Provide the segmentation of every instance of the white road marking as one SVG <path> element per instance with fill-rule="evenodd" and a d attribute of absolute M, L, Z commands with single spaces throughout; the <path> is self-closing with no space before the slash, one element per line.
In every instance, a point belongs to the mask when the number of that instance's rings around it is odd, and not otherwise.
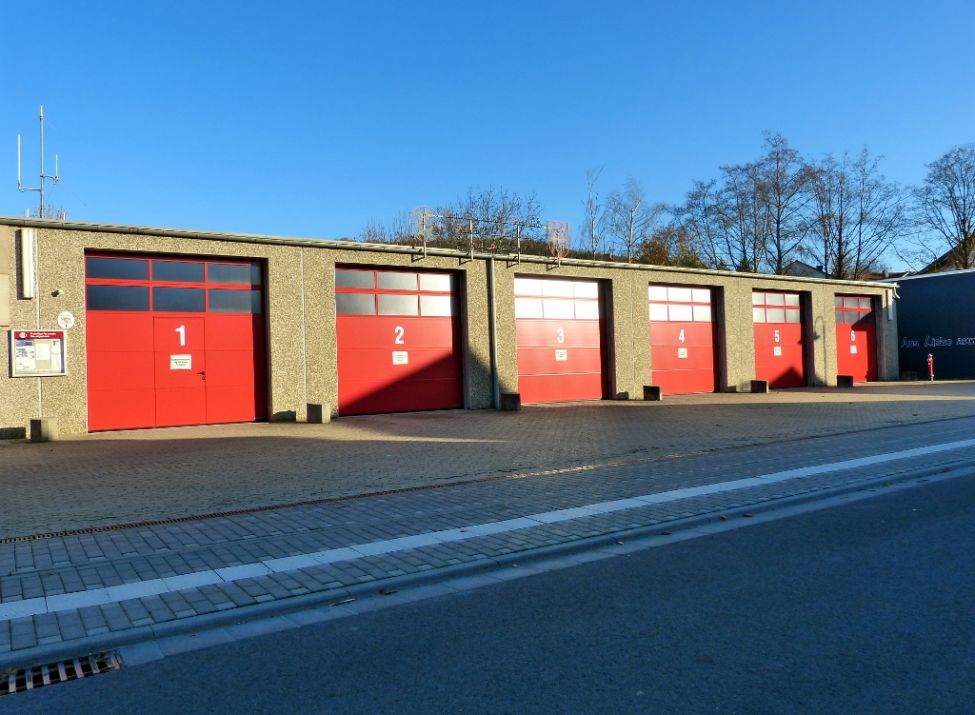
<path fill-rule="evenodd" d="M 598 515 L 776 483 L 834 472 L 838 472 L 967 448 L 975 447 L 975 439 L 971 439 L 904 450 L 809 467 L 804 467 L 724 482 L 687 488 L 533 514 L 512 519 L 413 535 L 244 564 L 113 586 L 0 603 L 0 621 L 115 602 L 128 599 L 170 592 L 270 573 L 280 573 L 319 565 L 408 550 L 430 545 L 470 539 L 491 534 L 503 533 Z"/>

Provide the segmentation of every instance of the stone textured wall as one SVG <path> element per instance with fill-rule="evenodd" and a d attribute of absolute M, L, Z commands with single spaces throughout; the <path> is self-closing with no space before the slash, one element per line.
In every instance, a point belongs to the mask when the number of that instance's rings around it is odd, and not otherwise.
<path fill-rule="evenodd" d="M 37 228 L 38 298 L 29 301 L 19 298 L 16 277 L 17 225 L 0 225 L 0 277 L 9 265 L 9 291 L 4 303 L 11 327 L 57 328 L 56 315 L 68 309 L 77 320 L 68 337 L 68 375 L 60 378 L 9 378 L 9 335 L 5 332 L 0 353 L 6 368 L 0 380 L 0 437 L 21 433 L 32 416 L 57 417 L 62 434 L 84 433 L 87 429 L 84 279 L 85 250 L 257 259 L 266 265 L 269 392 L 269 413 L 274 420 L 306 420 L 308 405 L 321 406 L 335 416 L 337 401 L 334 280 L 336 264 L 455 271 L 462 294 L 462 323 L 464 347 L 465 406 L 474 409 L 493 406 L 489 314 L 489 260 L 456 254 L 423 256 L 399 246 L 380 250 L 321 242 L 213 234 L 193 236 L 167 235 L 163 229 L 114 231 L 103 227 L 41 227 Z M 836 355 L 833 298 L 838 292 L 876 295 L 884 309 L 878 312 L 879 370 L 882 379 L 897 379 L 897 321 L 887 319 L 888 284 L 839 283 L 821 280 L 567 261 L 561 263 L 527 256 L 520 262 L 504 257 L 494 259 L 494 288 L 496 302 L 498 376 L 501 392 L 518 392 L 513 283 L 516 274 L 601 280 L 610 307 L 608 329 L 611 396 L 639 399 L 652 371 L 646 286 L 651 283 L 705 286 L 715 289 L 715 313 L 723 339 L 719 341 L 720 385 L 723 390 L 747 390 L 754 371 L 751 290 L 794 290 L 804 294 L 812 316 L 807 348 L 812 369 L 811 385 L 836 384 Z"/>

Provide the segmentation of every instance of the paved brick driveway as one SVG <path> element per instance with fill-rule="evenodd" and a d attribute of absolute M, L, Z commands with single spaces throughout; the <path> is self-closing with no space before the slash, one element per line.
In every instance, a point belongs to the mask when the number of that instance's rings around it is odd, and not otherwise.
<path fill-rule="evenodd" d="M 947 383 L 880 383 L 850 391 L 815 389 L 782 391 L 767 395 L 729 394 L 671 397 L 662 403 L 604 402 L 532 407 L 516 413 L 458 411 L 345 418 L 327 425 L 255 424 L 105 433 L 44 445 L 0 441 L 0 537 L 280 504 L 423 485 L 451 483 L 503 475 L 716 450 L 896 425 L 975 415 L 975 382 Z"/>

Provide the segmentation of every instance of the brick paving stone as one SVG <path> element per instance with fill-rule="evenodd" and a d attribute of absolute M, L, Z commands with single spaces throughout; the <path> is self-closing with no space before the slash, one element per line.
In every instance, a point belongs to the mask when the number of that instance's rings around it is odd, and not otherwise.
<path fill-rule="evenodd" d="M 0 653 L 11 651 L 11 638 L 10 621 L 6 620 L 0 620 Z"/>
<path fill-rule="evenodd" d="M 60 628 L 56 614 L 50 613 L 37 615 L 33 617 L 34 623 L 34 627 L 38 645 L 43 645 L 60 641 L 62 637 Z"/>
<path fill-rule="evenodd" d="M 108 632 L 109 628 L 108 623 L 100 607 L 94 606 L 78 609 L 78 613 L 81 618 L 84 627 L 88 635 L 95 635 Z"/>
<path fill-rule="evenodd" d="M 144 604 L 138 599 L 128 599 L 118 603 L 120 604 L 126 616 L 133 626 L 139 626 L 152 624 L 154 619 Z"/>
<path fill-rule="evenodd" d="M 98 607 L 102 614 L 109 629 L 113 631 L 119 631 L 131 628 L 133 624 L 120 604 L 110 603 Z"/>
<path fill-rule="evenodd" d="M 32 617 L 13 619 L 10 622 L 11 644 L 11 650 L 20 650 L 33 647 L 37 645 L 37 640 Z"/>
<path fill-rule="evenodd" d="M 56 614 L 58 626 L 62 640 L 72 640 L 84 637 L 87 633 L 80 615 L 76 610 L 60 612 Z"/>
<path fill-rule="evenodd" d="M 164 604 L 177 618 L 182 618 L 196 615 L 196 611 L 182 593 L 178 592 L 163 593 L 158 596 Z"/>

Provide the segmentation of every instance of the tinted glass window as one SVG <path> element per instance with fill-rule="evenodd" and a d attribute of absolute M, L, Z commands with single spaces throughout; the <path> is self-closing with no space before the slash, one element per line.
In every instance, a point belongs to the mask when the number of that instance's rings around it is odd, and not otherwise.
<path fill-rule="evenodd" d="M 376 311 L 375 300 L 375 296 L 371 294 L 340 293 L 336 295 L 336 312 L 340 315 L 374 315 Z"/>
<path fill-rule="evenodd" d="M 585 320 L 594 320 L 599 318 L 599 306 L 596 301 L 586 300 L 577 300 L 575 303 L 575 315 L 576 319 Z"/>
<path fill-rule="evenodd" d="M 753 322 L 758 323 L 766 323 L 766 314 L 764 308 L 753 308 Z"/>
<path fill-rule="evenodd" d="M 417 275 L 414 273 L 400 273 L 378 272 L 378 286 L 382 289 L 407 290 L 417 290 Z"/>
<path fill-rule="evenodd" d="M 543 317 L 547 319 L 574 319 L 574 306 L 573 301 L 567 300 L 543 300 Z"/>
<path fill-rule="evenodd" d="M 786 311 L 782 308 L 769 308 L 767 311 L 767 322 L 772 323 L 782 323 L 786 322 Z"/>
<path fill-rule="evenodd" d="M 711 294 L 710 290 L 706 289 L 693 289 L 693 301 L 701 303 L 710 303 L 711 299 Z"/>
<path fill-rule="evenodd" d="M 254 285 L 262 285 L 262 273 L 260 264 L 235 265 L 225 264 L 209 264 L 207 268 L 207 280 L 211 283 Z"/>
<path fill-rule="evenodd" d="M 766 305 L 780 306 L 785 305 L 785 296 L 780 293 L 766 293 Z"/>
<path fill-rule="evenodd" d="M 667 305 L 663 304 L 658 304 L 650 304 L 649 309 L 649 316 L 651 321 L 668 321 L 668 316 Z"/>
<path fill-rule="evenodd" d="M 514 283 L 514 291 L 516 295 L 527 296 L 540 296 L 542 291 L 541 286 L 541 281 L 537 279 L 519 278 L 515 278 Z"/>
<path fill-rule="evenodd" d="M 153 288 L 153 311 L 178 312 L 205 312 L 205 291 L 201 288 Z"/>
<path fill-rule="evenodd" d="M 648 289 L 648 298 L 652 301 L 667 301 L 667 291 L 666 287 L 662 286 L 651 285 Z"/>
<path fill-rule="evenodd" d="M 691 302 L 693 294 L 692 289 L 686 288 L 672 287 L 668 289 L 668 297 L 670 301 L 683 302 Z"/>
<path fill-rule="evenodd" d="M 202 263 L 197 263 L 166 261 L 153 261 L 152 268 L 153 281 L 204 282 L 204 267 Z"/>
<path fill-rule="evenodd" d="M 418 315 L 418 295 L 403 295 L 379 294 L 379 315 L 393 315 L 414 316 Z"/>
<path fill-rule="evenodd" d="M 427 291 L 450 292 L 452 289 L 452 277 L 448 274 L 425 274 L 421 273 L 419 276 L 420 286 L 420 290 Z"/>
<path fill-rule="evenodd" d="M 538 298 L 531 298 L 517 297 L 515 300 L 515 318 L 543 318 L 542 304 L 542 300 Z"/>
<path fill-rule="evenodd" d="M 95 310 L 149 311 L 149 287 L 131 286 L 112 286 L 90 285 L 87 289 L 87 309 Z"/>
<path fill-rule="evenodd" d="M 574 293 L 575 297 L 584 298 L 598 298 L 598 293 L 599 291 L 598 284 L 594 282 L 574 282 Z"/>
<path fill-rule="evenodd" d="M 252 313 L 256 314 L 262 312 L 262 292 L 258 290 L 211 289 L 208 296 L 209 300 L 208 310 L 212 312 L 233 313 Z"/>
<path fill-rule="evenodd" d="M 711 306 L 693 306 L 693 320 L 699 322 L 711 322 Z"/>
<path fill-rule="evenodd" d="M 765 294 L 760 292 L 753 292 L 752 301 L 752 305 L 761 305 L 765 304 Z"/>
<path fill-rule="evenodd" d="M 89 278 L 121 279 L 130 280 L 148 280 L 148 260 L 142 260 L 88 257 L 86 261 L 86 273 Z"/>
<path fill-rule="evenodd" d="M 692 307 L 688 305 L 672 304 L 669 307 L 669 316 L 671 321 L 676 321 L 680 322 L 692 320 Z"/>
<path fill-rule="evenodd" d="M 375 273 L 372 271 L 352 270 L 346 269 L 336 269 L 336 286 L 347 288 L 375 288 Z"/>
<path fill-rule="evenodd" d="M 452 299 L 447 296 L 432 296 L 422 295 L 420 298 L 420 306 L 422 315 L 427 316 L 450 316 L 452 312 Z"/>
<path fill-rule="evenodd" d="M 800 296 L 797 294 L 785 294 L 785 305 L 790 306 L 794 306 L 798 307 L 800 304 Z"/>

